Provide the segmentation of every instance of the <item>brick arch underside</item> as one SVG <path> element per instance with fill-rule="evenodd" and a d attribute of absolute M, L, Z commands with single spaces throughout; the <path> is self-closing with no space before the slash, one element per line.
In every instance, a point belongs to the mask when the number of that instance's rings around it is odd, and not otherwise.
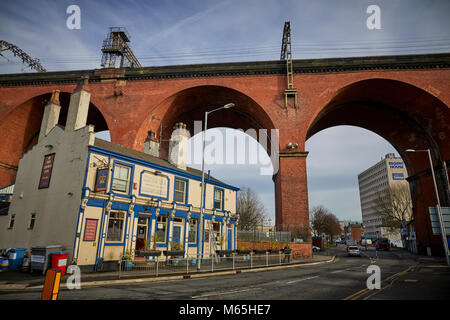
<path fill-rule="evenodd" d="M 33 147 L 37 142 L 39 135 L 42 120 L 45 107 L 51 97 L 51 93 L 47 93 L 32 98 L 14 108 L 5 118 L 0 120 L 0 131 L 2 134 L 2 141 L 0 151 L 0 187 L 9 185 L 14 183 L 18 163 L 22 155 Z M 96 133 L 97 132 L 109 129 L 103 116 L 96 106 L 90 103 L 87 124 L 94 124 Z M 61 109 L 58 124 L 65 126 L 70 98 L 70 93 L 64 92 L 60 92 L 60 101 Z"/>
<path fill-rule="evenodd" d="M 181 122 L 185 123 L 192 136 L 194 135 L 194 121 L 204 121 L 204 115 L 206 111 L 210 111 L 231 102 L 235 103 L 235 107 L 227 110 L 219 110 L 211 114 L 208 118 L 208 129 L 219 127 L 225 127 L 247 131 L 249 129 L 255 129 L 258 137 L 258 129 L 267 129 L 270 137 L 270 130 L 274 128 L 274 124 L 263 108 L 248 96 L 236 90 L 227 87 L 206 85 L 190 88 L 181 91 L 164 100 L 163 102 L 154 108 L 142 125 L 137 133 L 134 148 L 139 150 L 143 150 L 143 143 L 147 135 L 147 130 L 154 130 L 158 138 L 160 134 L 161 120 L 163 125 L 161 151 L 160 155 L 167 158 L 168 150 L 168 143 L 174 126 L 177 122 Z M 268 152 L 270 156 L 270 141 L 268 141 Z"/>
<path fill-rule="evenodd" d="M 436 206 L 436 200 L 429 162 L 426 153 L 406 153 L 405 149 L 432 149 L 433 164 L 442 169 L 436 168 L 441 205 L 450 205 L 450 201 L 446 183 L 445 172 L 442 168 L 442 163 L 450 163 L 450 107 L 432 95 L 421 89 L 403 82 L 383 79 L 371 79 L 357 82 L 342 89 L 336 95 L 318 114 L 310 126 L 306 136 L 306 140 L 316 133 L 327 128 L 340 125 L 350 125 L 365 128 L 379 135 L 389 141 L 398 152 L 405 162 L 409 174 L 413 203 L 413 211 L 420 252 L 425 252 L 425 247 L 430 245 L 437 253 L 441 251 L 441 237 L 432 235 L 430 221 L 428 215 L 428 206 Z"/>

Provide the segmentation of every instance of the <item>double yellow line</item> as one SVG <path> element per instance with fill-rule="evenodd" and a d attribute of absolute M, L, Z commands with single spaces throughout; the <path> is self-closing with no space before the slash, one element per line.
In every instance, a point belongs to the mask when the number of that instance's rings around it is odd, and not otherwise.
<path fill-rule="evenodd" d="M 377 290 L 378 289 L 371 290 L 367 288 L 359 291 L 343 299 L 344 300 L 357 300 L 362 298 L 369 293 L 377 293 L 386 288 L 388 283 L 390 284 L 392 281 L 399 277 L 400 277 L 409 272 L 417 266 L 417 264 L 412 266 L 411 266 L 406 269 L 387 278 L 381 281 L 381 288 Z"/>

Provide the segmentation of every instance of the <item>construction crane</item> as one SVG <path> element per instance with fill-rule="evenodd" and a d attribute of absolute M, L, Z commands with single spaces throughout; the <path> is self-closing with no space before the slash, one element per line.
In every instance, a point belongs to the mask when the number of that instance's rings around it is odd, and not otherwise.
<path fill-rule="evenodd" d="M 293 79 L 293 66 L 292 62 L 291 39 L 291 34 L 290 23 L 288 20 L 284 25 L 281 52 L 280 60 L 285 60 L 287 69 L 287 89 L 285 89 L 285 108 L 287 108 L 288 102 L 288 97 L 294 97 L 294 107 L 296 108 L 298 107 L 297 100 L 297 89 L 294 88 Z"/>
<path fill-rule="evenodd" d="M 39 72 L 46 72 L 46 68 L 45 70 L 40 63 L 39 59 L 34 59 L 32 58 L 17 46 L 8 42 L 4 40 L 0 40 L 0 55 L 3 56 L 2 52 L 6 51 L 10 51 L 16 56 L 20 57 L 22 60 L 22 62 L 28 64 L 29 67 L 38 71 Z"/>
<path fill-rule="evenodd" d="M 102 50 L 102 56 L 101 67 L 116 68 L 116 64 L 119 63 L 119 68 L 125 67 L 138 68 L 143 68 L 135 56 L 127 43 L 131 41 L 127 31 L 124 27 L 110 27 L 108 37 L 103 41 Z"/>

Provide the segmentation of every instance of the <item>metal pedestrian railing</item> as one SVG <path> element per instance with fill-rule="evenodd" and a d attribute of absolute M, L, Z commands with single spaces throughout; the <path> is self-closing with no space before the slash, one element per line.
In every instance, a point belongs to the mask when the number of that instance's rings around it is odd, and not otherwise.
<path fill-rule="evenodd" d="M 202 260 L 200 269 L 198 269 L 197 260 L 195 256 L 188 256 L 175 258 L 161 257 L 145 257 L 132 261 L 119 260 L 118 275 L 119 279 L 128 276 L 165 276 L 179 274 L 185 274 L 187 275 L 202 272 L 214 272 L 230 270 L 248 269 L 273 266 L 287 264 L 291 263 L 292 253 L 286 254 L 281 251 L 277 253 L 256 254 L 252 252 L 248 254 L 241 254 L 233 253 L 228 255 L 220 256 L 216 254 L 206 259 Z"/>

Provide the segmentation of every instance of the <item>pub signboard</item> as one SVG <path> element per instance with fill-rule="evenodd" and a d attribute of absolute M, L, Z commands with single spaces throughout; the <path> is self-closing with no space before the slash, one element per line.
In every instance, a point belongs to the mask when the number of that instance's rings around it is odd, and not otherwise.
<path fill-rule="evenodd" d="M 52 172 L 54 162 L 55 154 L 55 153 L 47 155 L 44 158 L 41 174 L 38 189 L 41 189 L 48 188 L 50 183 Z"/>
<path fill-rule="evenodd" d="M 108 178 L 109 169 L 107 168 L 101 168 L 103 169 L 98 169 L 97 172 L 95 188 L 95 192 L 97 192 L 106 191 Z"/>

